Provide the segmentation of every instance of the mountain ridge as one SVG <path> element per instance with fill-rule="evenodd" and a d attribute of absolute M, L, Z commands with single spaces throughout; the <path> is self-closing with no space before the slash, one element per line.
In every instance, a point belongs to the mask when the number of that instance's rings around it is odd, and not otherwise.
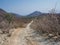
<path fill-rule="evenodd" d="M 40 11 L 35 11 L 26 16 L 32 16 L 30 17 L 38 16 L 42 14 Z"/>

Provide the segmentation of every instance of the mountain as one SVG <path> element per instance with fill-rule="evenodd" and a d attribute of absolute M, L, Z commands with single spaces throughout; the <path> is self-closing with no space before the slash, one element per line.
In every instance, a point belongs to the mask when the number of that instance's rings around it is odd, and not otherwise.
<path fill-rule="evenodd" d="M 0 9 L 0 16 L 3 16 L 4 18 L 4 16 L 7 12 L 2 9 Z"/>
<path fill-rule="evenodd" d="M 41 15 L 42 13 L 38 11 L 36 11 L 28 15 L 29 16 L 33 17 Z"/>
<path fill-rule="evenodd" d="M 0 13 L 6 13 L 6 11 L 4 11 L 4 10 L 0 8 Z"/>
<path fill-rule="evenodd" d="M 8 13 L 18 18 L 18 17 L 22 17 L 23 16 L 15 13 L 11 13 L 7 12 L 4 10 L 0 8 L 0 16 L 3 16 Z"/>
<path fill-rule="evenodd" d="M 20 18 L 24 16 L 14 13 L 8 13 L 10 14 L 16 17 L 16 18 Z"/>
<path fill-rule="evenodd" d="M 1 22 L 2 21 L 6 19 L 4 17 L 6 16 L 4 15 L 8 13 L 2 9 L 0 9 L 0 24 Z"/>

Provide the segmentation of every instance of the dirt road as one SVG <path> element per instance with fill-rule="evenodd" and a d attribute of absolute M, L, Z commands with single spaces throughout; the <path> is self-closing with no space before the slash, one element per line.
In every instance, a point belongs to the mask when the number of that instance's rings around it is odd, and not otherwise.
<path fill-rule="evenodd" d="M 8 44 L 6 45 L 27 45 L 26 42 L 26 38 L 25 40 L 26 36 L 30 36 L 28 35 L 32 33 L 32 29 L 29 29 L 29 27 L 33 21 L 32 21 L 25 27 L 27 28 L 20 28 L 14 29 L 14 31 L 8 41 Z"/>

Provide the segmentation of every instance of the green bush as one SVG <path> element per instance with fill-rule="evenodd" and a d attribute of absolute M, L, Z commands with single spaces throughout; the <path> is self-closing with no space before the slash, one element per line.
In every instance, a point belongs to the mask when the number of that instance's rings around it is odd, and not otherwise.
<path fill-rule="evenodd" d="M 5 17 L 9 23 L 12 21 L 13 17 L 11 14 L 6 14 Z"/>

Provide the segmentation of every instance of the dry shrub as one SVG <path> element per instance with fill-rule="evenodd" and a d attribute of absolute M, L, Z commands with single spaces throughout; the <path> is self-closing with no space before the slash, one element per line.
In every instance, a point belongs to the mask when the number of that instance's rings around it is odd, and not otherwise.
<path fill-rule="evenodd" d="M 52 33 L 56 34 L 58 32 L 59 35 L 60 33 L 60 24 L 58 23 L 60 23 L 59 19 L 60 17 L 57 15 L 43 15 L 45 16 L 37 17 L 37 18 L 33 20 L 35 21 L 31 24 L 31 28 L 35 30 L 36 30 L 36 32 L 44 34 L 42 33 Z"/>

